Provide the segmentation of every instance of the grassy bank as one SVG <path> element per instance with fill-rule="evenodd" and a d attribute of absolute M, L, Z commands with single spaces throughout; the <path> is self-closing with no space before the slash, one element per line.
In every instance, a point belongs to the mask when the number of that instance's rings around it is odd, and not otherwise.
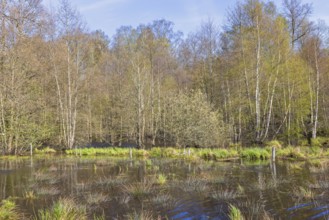
<path fill-rule="evenodd" d="M 156 147 L 152 148 L 149 150 L 138 149 L 120 148 L 113 147 L 109 148 L 90 148 L 67 150 L 64 152 L 68 155 L 89 156 L 102 156 L 125 157 L 130 157 L 130 153 L 134 157 L 161 158 L 180 158 L 196 160 L 200 159 L 217 161 L 226 160 L 237 159 L 241 158 L 247 160 L 268 160 L 271 156 L 271 147 L 262 147 L 242 148 L 212 149 L 208 148 L 198 149 L 193 148 L 189 149 L 181 149 L 169 147 L 164 148 Z M 302 160 L 329 156 L 329 150 L 324 148 L 316 147 L 293 147 L 289 146 L 284 148 L 277 148 L 276 153 L 278 159 L 293 159 Z"/>

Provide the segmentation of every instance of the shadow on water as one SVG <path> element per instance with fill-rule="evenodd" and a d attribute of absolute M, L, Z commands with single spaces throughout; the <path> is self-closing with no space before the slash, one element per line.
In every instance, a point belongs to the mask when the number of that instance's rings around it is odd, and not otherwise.
<path fill-rule="evenodd" d="M 326 166 L 316 166 L 304 162 L 248 163 L 240 161 L 234 163 L 195 161 L 160 159 L 133 160 L 108 158 L 103 157 L 89 158 L 58 157 L 58 158 L 41 158 L 0 161 L 0 196 L 2 200 L 12 196 L 18 205 L 20 212 L 29 217 L 35 216 L 38 210 L 47 208 L 60 198 L 69 197 L 84 205 L 90 218 L 96 215 L 105 215 L 106 219 L 134 219 L 142 216 L 147 219 L 229 219 L 229 206 L 233 205 L 238 208 L 246 219 L 323 219 L 329 217 L 328 193 L 329 185 L 329 171 Z"/>
<path fill-rule="evenodd" d="M 289 208 L 288 207 L 287 211 L 292 214 L 289 215 L 290 219 L 297 218 L 302 215 L 305 219 L 315 220 L 316 219 L 328 219 L 329 215 L 329 209 L 328 200 L 327 203 L 328 204 L 316 202 L 314 201 L 315 202 L 311 202 L 299 204 Z"/>

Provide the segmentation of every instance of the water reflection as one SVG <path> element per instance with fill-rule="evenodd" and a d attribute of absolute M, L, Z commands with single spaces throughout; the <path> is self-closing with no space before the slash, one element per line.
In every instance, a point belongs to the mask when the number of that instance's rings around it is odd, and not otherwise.
<path fill-rule="evenodd" d="M 62 197 L 70 197 L 85 205 L 91 218 L 96 214 L 104 214 L 107 219 L 123 219 L 134 216 L 146 215 L 152 218 L 185 219 L 228 219 L 229 205 L 233 205 L 240 209 L 246 219 L 267 219 L 271 218 L 292 219 L 318 219 L 329 218 L 329 207 L 327 199 L 329 184 L 327 163 L 317 163 L 318 165 L 302 162 L 293 163 L 276 161 L 275 163 L 247 163 L 240 161 L 233 163 L 205 162 L 206 161 L 195 162 L 180 160 L 157 160 L 153 159 L 141 160 L 130 160 L 107 158 L 31 158 L 0 162 L 0 194 L 1 200 L 12 196 L 18 204 L 21 212 L 25 213 L 25 216 L 34 216 L 36 210 L 48 207 L 55 201 Z M 164 183 L 159 184 L 157 179 L 161 175 L 165 177 Z"/>

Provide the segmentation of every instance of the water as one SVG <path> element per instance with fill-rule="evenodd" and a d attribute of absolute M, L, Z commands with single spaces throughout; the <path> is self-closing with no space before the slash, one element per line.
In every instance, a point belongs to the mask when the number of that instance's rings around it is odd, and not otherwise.
<path fill-rule="evenodd" d="M 86 205 L 89 217 L 104 215 L 108 219 L 124 219 L 142 215 L 151 219 L 228 219 L 229 205 L 233 205 L 239 208 L 246 219 L 329 219 L 329 168 L 327 162 L 318 162 L 314 164 L 307 162 L 288 162 L 279 161 L 275 164 L 265 163 L 259 163 L 249 164 L 242 161 L 233 162 L 211 162 L 201 161 L 195 162 L 180 160 L 157 159 L 139 160 L 133 160 L 99 157 L 93 158 L 53 157 L 49 158 L 20 159 L 0 162 L 0 199 L 11 197 L 17 202 L 19 211 L 27 218 L 35 217 L 39 210 L 47 208 L 60 198 L 73 198 L 81 205 Z M 167 180 L 162 185 L 157 182 L 160 174 Z"/>

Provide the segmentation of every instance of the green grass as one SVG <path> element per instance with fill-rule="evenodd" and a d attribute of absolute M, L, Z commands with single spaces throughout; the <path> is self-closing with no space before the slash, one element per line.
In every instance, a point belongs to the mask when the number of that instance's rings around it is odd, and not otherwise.
<path fill-rule="evenodd" d="M 240 209 L 235 206 L 231 204 L 229 206 L 229 216 L 230 220 L 244 220 L 244 218 L 240 210 Z"/>
<path fill-rule="evenodd" d="M 24 198 L 28 200 L 33 200 L 37 198 L 37 196 L 34 191 L 26 191 L 24 195 Z"/>
<path fill-rule="evenodd" d="M 139 199 L 143 198 L 151 193 L 152 189 L 152 184 L 148 183 L 134 183 L 136 184 L 131 184 L 123 185 L 123 190 L 126 194 L 135 198 Z"/>
<path fill-rule="evenodd" d="M 240 156 L 245 159 L 248 160 L 265 160 L 269 159 L 271 155 L 269 151 L 267 149 L 261 148 L 245 148 L 247 149 L 243 149 L 240 153 Z"/>
<path fill-rule="evenodd" d="M 128 148 L 111 147 L 107 148 L 89 148 L 75 149 L 67 150 L 64 152 L 68 155 L 72 155 L 91 156 L 104 156 L 123 157 L 128 157 L 130 154 L 130 149 Z M 138 157 L 147 157 L 149 153 L 148 151 L 141 149 L 132 149 L 132 152 L 133 156 Z"/>
<path fill-rule="evenodd" d="M 129 156 L 129 149 L 127 148 L 85 148 L 81 149 L 76 149 L 66 150 L 65 153 L 69 155 L 75 155 L 92 156 L 100 155 L 113 156 Z"/>
<path fill-rule="evenodd" d="M 152 157 L 165 157 L 174 158 L 181 157 L 183 155 L 183 151 L 182 149 L 178 149 L 170 147 L 163 148 L 157 147 L 155 147 L 150 150 L 149 151 L 149 155 Z"/>
<path fill-rule="evenodd" d="M 300 186 L 300 187 L 296 189 L 293 191 L 295 196 L 296 196 L 302 199 L 310 199 L 314 198 L 314 193 L 311 189 Z"/>
<path fill-rule="evenodd" d="M 135 211 L 126 215 L 125 218 L 125 219 L 130 220 L 152 220 L 157 219 L 154 214 L 153 212 L 144 210 L 142 210 L 138 212 Z"/>
<path fill-rule="evenodd" d="M 259 160 L 264 161 L 270 159 L 272 146 L 276 148 L 276 154 L 277 158 L 285 158 L 301 160 L 319 158 L 329 156 L 329 149 L 325 149 L 320 147 L 296 147 L 290 146 L 286 147 L 282 147 L 278 141 L 266 142 L 266 147 L 236 148 L 233 147 L 229 148 L 217 148 L 213 149 L 207 148 L 191 148 L 190 150 L 170 147 L 155 147 L 148 150 L 140 149 L 132 149 L 132 155 L 136 158 L 176 158 L 188 160 L 209 160 L 218 161 L 242 158 L 247 161 L 257 161 Z M 110 148 L 88 148 L 67 150 L 65 151 L 67 155 L 94 156 L 128 157 L 130 156 L 130 148 L 108 147 Z"/>
<path fill-rule="evenodd" d="M 56 150 L 52 148 L 48 147 L 46 147 L 42 149 L 36 149 L 38 148 L 34 149 L 33 153 L 34 151 L 34 154 L 43 154 L 56 153 Z"/>
<path fill-rule="evenodd" d="M 164 185 L 167 181 L 167 176 L 163 174 L 159 174 L 157 177 L 156 183 L 158 183 L 160 185 Z"/>
<path fill-rule="evenodd" d="M 296 159 L 306 159 L 305 152 L 304 153 L 305 149 L 306 148 L 296 147 L 288 146 L 290 147 L 283 148 L 278 150 L 277 152 L 277 156 L 280 157 Z"/>
<path fill-rule="evenodd" d="M 91 193 L 89 193 L 86 197 L 86 201 L 88 205 L 97 205 L 104 202 L 108 201 L 108 196 L 104 194 L 95 192 Z"/>
<path fill-rule="evenodd" d="M 46 220 L 74 220 L 78 219 L 85 220 L 87 219 L 86 208 L 82 206 L 77 205 L 74 200 L 67 198 L 63 198 L 54 203 L 52 207 L 48 209 L 38 211 L 38 217 L 35 219 Z"/>
<path fill-rule="evenodd" d="M 0 219 L 11 220 L 16 220 L 20 219 L 20 216 L 16 210 L 16 206 L 15 202 L 10 200 L 11 199 L 5 199 L 7 200 L 2 200 L 0 208 Z"/>

